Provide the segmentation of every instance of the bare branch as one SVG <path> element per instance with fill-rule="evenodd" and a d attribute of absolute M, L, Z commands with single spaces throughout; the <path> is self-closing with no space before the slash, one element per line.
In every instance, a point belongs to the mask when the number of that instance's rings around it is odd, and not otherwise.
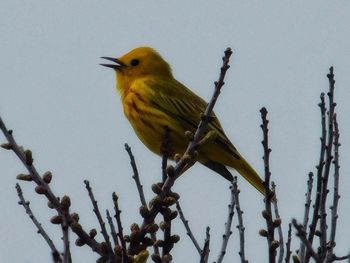
<path fill-rule="evenodd" d="M 17 193 L 20 200 L 18 205 L 22 205 L 24 208 L 29 217 L 37 228 L 38 229 L 38 233 L 42 236 L 50 248 L 51 250 L 54 262 L 62 262 L 62 259 L 56 247 L 51 239 L 41 225 L 34 215 L 30 207 L 30 203 L 25 200 L 23 194 L 22 190 L 19 184 L 17 182 L 16 187 Z"/>
<path fill-rule="evenodd" d="M 271 192 L 270 187 L 270 178 L 271 174 L 269 166 L 269 158 L 271 150 L 268 144 L 268 128 L 267 111 L 264 106 L 260 111 L 261 113 L 262 123 L 261 127 L 263 131 L 263 140 L 262 142 L 264 150 L 264 154 L 263 161 L 264 159 L 265 183 L 265 200 L 264 198 L 265 205 L 265 209 L 263 212 L 263 217 L 265 218 L 267 226 L 267 237 L 269 256 L 269 263 L 275 263 L 276 251 L 277 246 L 278 247 L 279 243 L 274 238 L 274 227 L 273 223 L 272 214 L 271 203 L 274 196 L 273 192 Z"/>
<path fill-rule="evenodd" d="M 321 140 L 319 162 L 317 166 L 316 165 L 317 171 L 317 183 L 315 195 L 315 201 L 313 207 L 313 214 L 311 223 L 309 229 L 308 240 L 312 245 L 315 234 L 317 225 L 319 218 L 320 204 L 321 200 L 322 182 L 322 177 L 324 165 L 325 163 L 326 141 L 327 132 L 326 127 L 326 115 L 325 94 L 321 93 L 320 97 L 321 101 L 318 105 L 320 107 L 321 119 L 321 133 L 320 142 Z M 308 263 L 310 259 L 310 251 L 306 251 L 305 263 Z"/>
<path fill-rule="evenodd" d="M 126 244 L 124 239 L 123 230 L 121 219 L 120 217 L 121 211 L 119 208 L 118 201 L 118 197 L 115 192 L 113 192 L 112 196 L 114 204 L 115 213 L 115 217 L 117 222 L 118 230 L 118 236 L 121 244 L 122 252 L 122 263 L 127 263 L 127 259 Z"/>
<path fill-rule="evenodd" d="M 61 204 L 58 197 L 56 197 L 49 186 L 52 176 L 51 172 L 47 172 L 41 177 L 37 171 L 33 163 L 33 159 L 32 154 L 30 150 L 25 150 L 17 144 L 12 134 L 12 130 L 8 130 L 0 115 L 0 128 L 5 136 L 8 142 L 6 145 L 1 145 L 5 148 L 13 151 L 21 161 L 29 173 L 29 175 L 22 175 L 17 177 L 17 179 L 29 181 L 33 181 L 37 186 L 35 189 L 38 194 L 45 195 L 49 202 L 50 208 L 54 208 L 57 212 L 59 217 L 61 216 L 63 217 L 63 221 L 71 227 L 72 231 L 78 235 L 80 242 L 89 246 L 93 251 L 97 252 L 100 256 L 105 256 L 104 252 L 102 251 L 99 243 L 88 235 L 83 229 L 81 225 L 69 214 L 62 210 Z"/>
<path fill-rule="evenodd" d="M 221 248 L 221 251 L 217 261 L 217 263 L 221 263 L 226 253 L 226 251 L 229 239 L 232 233 L 232 232 L 231 228 L 234 214 L 235 201 L 235 197 L 234 193 L 233 186 L 230 186 L 231 196 L 231 200 L 229 205 L 228 206 L 228 215 L 227 220 L 225 224 L 225 231 L 223 235 L 223 240 Z"/>
<path fill-rule="evenodd" d="M 148 210 L 148 208 L 143 190 L 143 187 L 141 183 L 137 167 L 134 155 L 133 154 L 130 146 L 126 143 L 125 144 L 125 148 L 128 154 L 130 159 L 130 163 L 132 167 L 134 173 L 132 177 L 135 181 L 139 195 L 141 204 Z M 160 255 L 158 246 L 155 245 L 156 239 L 157 241 L 156 233 L 151 233 L 151 237 L 154 243 L 153 247 L 154 251 L 155 254 Z"/>
<path fill-rule="evenodd" d="M 334 120 L 333 118 L 334 124 L 334 182 L 333 199 L 333 203 L 331 207 L 332 214 L 331 221 L 331 230 L 329 244 L 329 255 L 333 255 L 333 250 L 336 244 L 335 243 L 336 230 L 338 215 L 337 211 L 338 209 L 338 203 L 340 196 L 338 192 L 339 188 L 339 167 L 340 169 L 339 160 L 339 149 L 340 145 L 339 140 L 339 131 L 337 119 L 336 114 L 334 114 Z"/>
<path fill-rule="evenodd" d="M 240 207 L 239 199 L 239 195 L 240 191 L 238 188 L 237 181 L 237 177 L 234 177 L 234 179 L 232 183 L 232 189 L 234 196 L 235 205 L 237 213 L 238 221 L 237 230 L 238 228 L 240 239 L 240 249 L 239 253 L 241 260 L 242 263 L 248 263 L 248 260 L 245 259 L 245 239 L 244 234 L 245 228 L 243 224 L 243 212 Z"/>
<path fill-rule="evenodd" d="M 289 263 L 290 262 L 291 252 L 291 239 L 292 225 L 293 224 L 289 223 L 288 233 L 286 245 L 286 252 L 285 263 Z"/>
<path fill-rule="evenodd" d="M 189 224 L 184 215 L 179 202 L 178 200 L 176 203 L 177 212 L 178 210 L 180 218 L 184 225 L 186 230 L 187 235 L 189 236 L 191 240 L 200 255 L 202 252 L 202 250 L 199 245 L 190 228 Z"/>
<path fill-rule="evenodd" d="M 62 200 L 61 201 L 61 207 L 63 214 L 63 220 L 61 224 L 62 234 L 63 232 L 63 239 L 62 237 L 64 249 L 63 258 L 63 259 L 65 263 L 70 263 L 72 262 L 70 249 L 69 230 L 69 226 L 70 222 L 68 221 L 69 219 L 69 209 L 71 204 L 70 199 L 68 196 L 63 196 Z"/>
<path fill-rule="evenodd" d="M 313 185 L 313 174 L 311 171 L 309 174 L 309 179 L 307 182 L 307 191 L 305 195 L 306 197 L 304 214 L 303 227 L 306 231 L 308 225 L 310 209 L 311 201 L 311 197 Z M 301 241 L 300 240 L 299 257 L 299 258 L 304 260 L 305 256 L 305 243 Z"/>
<path fill-rule="evenodd" d="M 126 142 L 125 145 L 125 150 L 126 150 L 128 154 L 130 159 L 130 163 L 134 173 L 132 177 L 135 181 L 138 191 L 140 199 L 142 205 L 147 206 L 146 200 L 145 197 L 143 190 L 143 187 L 140 181 L 138 170 L 136 164 L 135 159 L 130 147 Z"/>
<path fill-rule="evenodd" d="M 178 161 L 173 170 L 172 176 L 168 176 L 163 186 L 163 191 L 164 193 L 171 188 L 177 178 L 185 171 L 195 163 L 196 159 L 196 151 L 198 147 L 199 143 L 203 136 L 212 117 L 212 112 L 221 90 L 224 84 L 224 80 L 226 73 L 230 66 L 228 65 L 230 56 L 231 56 L 232 52 L 230 48 L 227 48 L 224 55 L 223 60 L 223 64 L 218 81 L 214 82 L 215 86 L 214 92 L 210 101 L 209 102 L 195 133 L 192 140 L 190 141 L 186 150 L 181 159 Z"/>
<path fill-rule="evenodd" d="M 322 180 L 321 203 L 320 210 L 320 239 L 321 255 L 321 259 L 324 259 L 326 257 L 327 249 L 327 223 L 326 219 L 327 215 L 326 210 L 326 204 L 327 196 L 329 191 L 327 187 L 328 187 L 328 180 L 331 166 L 333 158 L 332 153 L 332 149 L 334 137 L 334 130 L 333 126 L 335 121 L 333 121 L 336 103 L 334 103 L 334 93 L 335 83 L 333 71 L 333 67 L 331 67 L 330 72 L 327 76 L 329 80 L 329 92 L 327 93 L 329 100 L 328 125 L 328 135 L 326 151 L 326 160 L 325 167 Z"/>
<path fill-rule="evenodd" d="M 310 253 L 311 257 L 315 260 L 316 263 L 321 263 L 321 260 L 318 255 L 314 250 L 312 247 L 312 245 L 309 241 L 306 236 L 306 233 L 302 225 L 297 223 L 298 222 L 294 219 L 292 220 L 293 226 L 296 228 L 297 232 L 297 236 L 302 240 L 300 241 L 304 242 L 307 248 Z"/>
<path fill-rule="evenodd" d="M 211 228 L 207 227 L 206 232 L 206 237 L 205 241 L 204 246 L 201 253 L 200 263 L 207 263 L 209 258 L 210 248 L 210 229 Z"/>
<path fill-rule="evenodd" d="M 274 224 L 275 228 L 277 225 L 278 230 L 279 240 L 279 252 L 278 263 L 282 263 L 283 262 L 284 252 L 284 248 L 283 244 L 284 244 L 282 228 L 281 224 L 282 220 L 279 214 L 278 206 L 277 204 L 278 200 L 276 197 L 276 186 L 274 182 L 272 180 L 272 192 L 273 192 L 275 197 L 275 201 L 273 202 L 275 217 Z"/>
<path fill-rule="evenodd" d="M 106 211 L 106 216 L 110 227 L 111 233 L 112 239 L 113 237 L 114 246 L 120 245 L 119 244 L 117 234 L 115 229 L 116 229 L 111 216 L 108 209 Z"/>
<path fill-rule="evenodd" d="M 109 257 L 110 258 L 114 256 L 113 250 L 111 245 L 109 236 L 106 229 L 105 223 L 102 217 L 96 200 L 94 197 L 90 184 L 88 180 L 84 180 L 84 183 L 88 192 L 89 196 L 93 206 L 93 210 L 98 220 L 99 224 L 101 228 L 101 232 L 103 236 L 107 246 Z"/>

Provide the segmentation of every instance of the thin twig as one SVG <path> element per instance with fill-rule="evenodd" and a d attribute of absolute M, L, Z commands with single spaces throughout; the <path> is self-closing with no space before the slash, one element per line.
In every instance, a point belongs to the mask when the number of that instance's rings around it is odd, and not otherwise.
<path fill-rule="evenodd" d="M 99 210 L 99 208 L 96 200 L 94 196 L 88 180 L 84 180 L 84 183 L 88 192 L 89 196 L 93 206 L 93 210 L 98 220 L 99 224 L 101 228 L 101 232 L 103 236 L 106 243 L 109 255 L 109 259 L 110 258 L 114 256 L 113 250 L 111 245 L 109 236 L 106 229 L 105 223 Z"/>
<path fill-rule="evenodd" d="M 62 237 L 64 249 L 63 256 L 64 263 L 71 263 L 72 261 L 70 249 L 69 229 L 69 221 L 67 221 L 69 217 L 70 198 L 67 196 L 65 196 L 62 198 L 61 205 L 63 213 L 63 222 L 61 223 L 61 227 L 63 235 L 63 239 Z"/>
<path fill-rule="evenodd" d="M 339 160 L 339 149 L 340 145 L 339 140 L 339 129 L 336 114 L 334 114 L 334 120 L 333 118 L 334 124 L 334 182 L 333 199 L 333 203 L 331 207 L 332 212 L 331 223 L 331 230 L 329 244 L 329 255 L 333 255 L 333 250 L 336 244 L 335 243 L 336 230 L 338 215 L 337 210 L 338 212 L 338 203 L 340 196 L 338 192 L 339 188 L 339 167 L 340 169 Z"/>
<path fill-rule="evenodd" d="M 38 233 L 42 236 L 50 248 L 53 256 L 54 262 L 62 262 L 62 259 L 56 247 L 53 242 L 37 219 L 36 218 L 33 213 L 30 207 L 30 203 L 25 200 L 23 194 L 22 190 L 19 184 L 17 182 L 16 187 L 17 192 L 19 199 L 20 199 L 19 204 L 23 206 L 25 210 L 29 217 L 37 228 L 38 229 Z"/>
<path fill-rule="evenodd" d="M 148 209 L 145 196 L 143 190 L 143 186 L 141 183 L 138 170 L 136 163 L 135 158 L 133 154 L 130 146 L 126 143 L 125 144 L 125 150 L 126 150 L 128 154 L 130 159 L 130 163 L 133 170 L 133 175 L 132 177 L 135 181 L 139 195 L 141 204 L 146 208 Z M 153 249 L 155 254 L 157 255 L 161 255 L 160 254 L 158 246 L 154 245 L 153 245 Z M 154 243 L 155 245 L 155 243 L 157 239 L 156 233 L 151 233 L 151 237 Z"/>
<path fill-rule="evenodd" d="M 316 165 L 317 171 L 317 183 L 315 195 L 315 201 L 313 207 L 313 214 L 311 223 L 309 228 L 308 240 L 312 245 L 315 234 L 317 225 L 319 218 L 320 204 L 321 200 L 322 182 L 322 177 L 324 165 L 325 163 L 326 141 L 327 132 L 326 127 L 326 115 L 325 94 L 321 92 L 320 98 L 321 102 L 317 105 L 320 107 L 321 119 L 321 133 L 320 142 L 321 140 L 320 151 L 319 162 L 317 166 Z M 305 263 L 309 262 L 311 256 L 309 251 L 306 251 Z"/>
<path fill-rule="evenodd" d="M 111 216 L 108 209 L 106 209 L 106 216 L 110 227 L 111 235 L 114 243 L 114 247 L 115 246 L 119 245 L 117 234 L 115 229 L 116 229 Z"/>
<path fill-rule="evenodd" d="M 306 236 L 306 233 L 302 225 L 297 223 L 298 222 L 294 219 L 292 220 L 293 226 L 296 228 L 297 232 L 297 236 L 302 240 L 300 241 L 304 242 L 307 248 L 310 253 L 311 257 L 315 260 L 316 263 L 321 263 L 321 261 L 318 255 L 314 250 L 311 243 L 309 241 Z"/>
<path fill-rule="evenodd" d="M 191 240 L 200 255 L 202 252 L 202 250 L 199 245 L 190 228 L 189 224 L 184 215 L 181 207 L 179 201 L 177 201 L 176 204 L 177 211 L 179 212 L 179 215 L 182 222 L 185 227 L 187 235 L 189 236 Z"/>
<path fill-rule="evenodd" d="M 283 262 L 284 252 L 284 242 L 282 228 L 281 222 L 282 222 L 279 212 L 277 203 L 278 201 L 278 199 L 276 197 L 274 202 L 273 202 L 275 217 L 276 218 L 275 222 L 278 222 L 278 226 L 279 244 L 279 252 L 278 263 L 282 263 Z M 273 191 L 275 198 L 276 196 L 276 186 L 273 180 L 272 182 L 272 193 Z"/>
<path fill-rule="evenodd" d="M 238 188 L 237 181 L 237 177 L 235 176 L 233 181 L 232 184 L 232 190 L 234 195 L 236 211 L 237 211 L 238 223 L 237 228 L 239 232 L 240 240 L 240 249 L 239 253 L 241 260 L 242 263 L 248 263 L 248 260 L 245 259 L 245 239 L 244 234 L 245 228 L 243 224 L 243 212 L 240 207 L 239 199 L 239 195 L 240 191 Z"/>
<path fill-rule="evenodd" d="M 112 195 L 114 205 L 115 213 L 115 217 L 117 222 L 118 230 L 118 236 L 121 244 L 122 252 L 122 263 L 127 263 L 127 259 L 126 244 L 124 239 L 123 230 L 121 219 L 120 217 L 121 211 L 119 208 L 118 201 L 118 197 L 114 191 Z"/>
<path fill-rule="evenodd" d="M 336 261 L 340 261 L 348 259 L 350 263 L 350 252 L 348 255 L 344 256 L 335 256 L 334 254 L 331 260 L 333 260 L 329 262 Z"/>
<path fill-rule="evenodd" d="M 181 159 L 177 163 L 174 168 L 172 175 L 168 176 L 163 186 L 163 192 L 166 193 L 173 185 L 176 179 L 185 171 L 196 162 L 194 162 L 195 157 L 195 153 L 198 147 L 199 143 L 203 136 L 212 117 L 212 112 L 221 90 L 224 84 L 224 80 L 226 73 L 229 68 L 229 59 L 232 54 L 232 50 L 228 47 L 225 51 L 225 54 L 223 58 L 223 64 L 221 68 L 219 79 L 215 83 L 215 88 L 211 99 L 207 106 L 200 122 L 193 137 L 193 140 L 190 141 L 186 150 Z"/>
<path fill-rule="evenodd" d="M 84 230 L 81 225 L 72 218 L 70 214 L 63 211 L 59 200 L 52 191 L 49 185 L 39 174 L 33 163 L 32 155 L 30 150 L 23 151 L 23 148 L 18 145 L 13 136 L 12 130 L 8 130 L 0 115 L 0 128 L 8 142 L 7 144 L 3 144 L 2 147 L 6 149 L 11 149 L 17 156 L 23 164 L 29 173 L 29 178 L 37 184 L 37 193 L 40 188 L 40 193 L 44 194 L 48 200 L 51 206 L 57 211 L 58 215 L 64 217 L 64 222 L 67 222 L 70 226 L 72 230 L 79 238 L 81 240 L 93 250 L 101 256 L 105 256 L 104 252 L 103 252 L 99 243 L 88 235 Z"/>
<path fill-rule="evenodd" d="M 309 176 L 309 178 L 307 182 L 307 191 L 305 195 L 306 197 L 304 215 L 303 223 L 303 227 L 306 231 L 308 225 L 309 217 L 311 202 L 311 197 L 313 185 L 313 174 L 311 171 L 308 176 Z M 300 240 L 299 257 L 302 261 L 303 262 L 305 258 L 305 243 L 301 241 Z"/>
<path fill-rule="evenodd" d="M 326 151 L 326 160 L 325 167 L 323 175 L 321 196 L 320 217 L 320 239 L 321 255 L 321 259 L 324 259 L 326 257 L 327 249 L 327 223 L 326 219 L 327 215 L 326 210 L 326 203 L 328 192 L 328 180 L 331 166 L 333 158 L 332 153 L 332 149 L 334 137 L 334 130 L 333 126 L 335 121 L 333 121 L 336 103 L 335 105 L 334 101 L 334 93 L 335 83 L 333 71 L 333 67 L 330 67 L 330 71 L 327 75 L 329 82 L 329 92 L 327 93 L 329 100 L 328 125 L 328 135 Z"/>
<path fill-rule="evenodd" d="M 290 223 L 289 222 L 288 231 L 286 246 L 286 252 L 285 263 L 289 263 L 290 262 L 291 252 L 291 241 L 292 237 L 291 236 L 292 228 L 292 224 Z"/>
<path fill-rule="evenodd" d="M 263 140 L 262 142 L 264 150 L 264 154 L 263 158 L 264 162 L 265 186 L 265 210 L 263 211 L 263 215 L 266 221 L 267 227 L 267 237 L 269 256 L 269 263 L 275 263 L 276 250 L 277 246 L 273 245 L 273 242 L 275 242 L 274 235 L 274 228 L 273 224 L 271 204 L 273 196 L 273 194 L 270 189 L 270 180 L 271 174 L 269 166 L 269 158 L 271 150 L 268 143 L 268 128 L 267 111 L 264 106 L 260 111 L 261 113 L 262 123 L 261 127 L 263 131 Z"/>
<path fill-rule="evenodd" d="M 210 229 L 211 228 L 207 227 L 206 232 L 206 237 L 203 248 L 201 254 L 200 263 L 207 263 L 209 258 L 210 248 Z"/>
<path fill-rule="evenodd" d="M 232 232 L 231 228 L 234 214 L 235 201 L 235 197 L 234 193 L 233 186 L 230 186 L 231 198 L 230 203 L 228 206 L 228 215 L 227 220 L 225 224 L 225 231 L 223 235 L 223 239 L 221 249 L 221 251 L 218 258 L 217 263 L 221 263 L 222 262 L 225 255 L 229 239 L 232 233 Z"/>
<path fill-rule="evenodd" d="M 145 197 L 143 190 L 143 187 L 140 181 L 138 170 L 137 168 L 135 159 L 130 147 L 126 142 L 125 145 L 125 150 L 126 150 L 128 154 L 130 159 L 130 163 L 134 173 L 132 177 L 135 181 L 138 191 L 141 203 L 143 205 L 147 207 L 147 205 Z"/>

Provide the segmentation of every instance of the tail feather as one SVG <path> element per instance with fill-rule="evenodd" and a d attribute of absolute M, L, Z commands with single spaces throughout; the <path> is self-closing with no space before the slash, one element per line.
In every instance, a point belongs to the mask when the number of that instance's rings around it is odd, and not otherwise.
<path fill-rule="evenodd" d="M 247 162 L 242 159 L 237 167 L 237 165 L 233 168 L 236 170 L 253 186 L 261 193 L 264 195 L 265 193 L 265 189 L 264 182 L 255 171 Z M 229 181 L 233 182 L 233 177 L 229 170 L 226 167 L 226 166 L 220 163 L 213 161 L 209 161 L 202 164 L 206 165 L 205 166 L 216 172 L 222 176 Z"/>
<path fill-rule="evenodd" d="M 265 195 L 265 187 L 264 182 L 256 172 L 246 161 L 242 160 L 241 161 L 237 166 L 233 167 L 253 186 L 261 193 L 264 195 Z"/>
<path fill-rule="evenodd" d="M 202 164 L 206 165 L 205 166 L 216 172 L 222 176 L 229 181 L 233 182 L 233 177 L 229 170 L 222 164 L 213 161 L 209 161 Z"/>

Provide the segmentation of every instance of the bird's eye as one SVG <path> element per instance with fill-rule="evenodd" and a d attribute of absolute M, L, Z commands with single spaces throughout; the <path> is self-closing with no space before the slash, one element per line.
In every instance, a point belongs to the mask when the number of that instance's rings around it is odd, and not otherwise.
<path fill-rule="evenodd" d="M 139 64 L 139 60 L 137 59 L 132 59 L 130 63 L 132 66 L 137 66 Z"/>

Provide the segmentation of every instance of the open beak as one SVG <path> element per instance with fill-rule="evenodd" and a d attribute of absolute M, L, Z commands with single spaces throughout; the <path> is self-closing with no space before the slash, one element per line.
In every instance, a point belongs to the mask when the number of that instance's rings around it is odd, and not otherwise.
<path fill-rule="evenodd" d="M 117 64 L 99 64 L 106 67 L 112 68 L 116 70 L 120 69 L 121 67 L 126 66 L 123 62 L 116 58 L 108 57 L 102 57 L 100 58 L 105 59 L 113 62 Z"/>

